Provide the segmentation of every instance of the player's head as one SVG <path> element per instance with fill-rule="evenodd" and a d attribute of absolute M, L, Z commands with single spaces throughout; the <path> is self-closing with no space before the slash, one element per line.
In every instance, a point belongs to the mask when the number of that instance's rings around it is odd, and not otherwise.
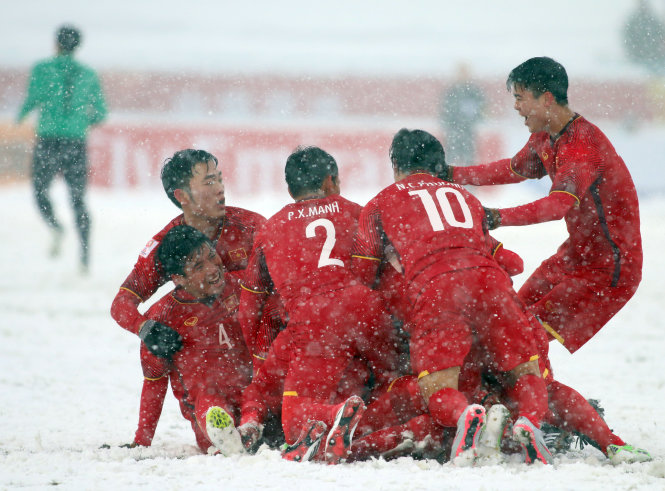
<path fill-rule="evenodd" d="M 70 25 L 64 25 L 59 28 L 56 33 L 56 42 L 59 52 L 66 54 L 72 53 L 81 43 L 81 34 L 78 29 Z"/>
<path fill-rule="evenodd" d="M 208 237 L 198 230 L 188 225 L 180 225 L 169 230 L 162 240 L 157 250 L 157 259 L 161 265 L 165 274 L 173 280 L 175 284 L 189 293 L 196 298 L 204 298 L 218 296 L 223 290 L 225 285 L 224 271 L 220 257 Z"/>
<path fill-rule="evenodd" d="M 445 158 L 445 152 L 440 141 L 428 132 L 421 130 L 411 130 L 404 128 L 395 133 L 390 149 L 390 157 L 395 174 L 407 175 L 416 172 L 425 172 L 438 177 L 446 176 L 448 168 Z"/>
<path fill-rule="evenodd" d="M 166 194 L 173 203 L 187 213 L 214 219 L 223 217 L 225 213 L 225 202 L 224 189 L 221 172 L 217 167 L 219 162 L 215 156 L 203 150 L 188 149 L 177 152 L 170 158 L 165 161 L 161 171 L 161 179 Z"/>
<path fill-rule="evenodd" d="M 322 191 L 325 196 L 339 193 L 338 167 L 334 158 L 328 153 L 318 147 L 312 146 L 302 146 L 295 149 L 287 159 L 285 170 L 285 177 L 289 192 L 294 199 Z"/>
<path fill-rule="evenodd" d="M 564 106 L 568 104 L 568 98 L 567 94 L 568 86 L 568 77 L 565 69 L 561 64 L 549 57 L 535 57 L 529 59 L 513 69 L 508 76 L 506 84 L 508 90 L 512 92 L 518 89 L 530 91 L 536 99 L 547 92 L 551 93 L 557 104 Z"/>

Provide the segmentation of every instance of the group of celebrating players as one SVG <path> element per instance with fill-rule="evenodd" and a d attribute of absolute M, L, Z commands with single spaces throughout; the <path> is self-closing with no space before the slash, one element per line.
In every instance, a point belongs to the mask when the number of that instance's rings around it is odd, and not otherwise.
<path fill-rule="evenodd" d="M 225 205 L 222 177 L 216 157 L 202 150 L 180 150 L 164 163 L 161 176 L 167 196 L 183 211 L 148 242 L 112 303 L 111 314 L 122 327 L 140 336 L 144 378 L 138 428 L 132 445 L 151 445 L 169 383 L 202 451 L 227 455 L 255 450 L 262 444 L 279 447 L 285 460 L 335 463 L 407 455 L 451 460 L 456 465 L 480 464 L 519 451 L 524 462 L 554 463 L 540 428 L 543 423 L 587 436 L 613 463 L 650 461 L 651 455 L 614 435 L 596 409 L 578 392 L 554 379 L 548 357 L 548 342 L 555 338 L 573 353 L 583 345 L 632 297 L 641 279 L 642 257 L 637 194 L 625 164 L 602 132 L 568 107 L 566 70 L 550 57 L 529 58 L 511 72 L 506 83 L 532 137 L 514 158 L 468 167 L 448 167 L 441 142 L 425 131 L 401 129 L 393 138 L 389 153 L 395 180 L 363 207 L 342 197 L 335 158 L 319 147 L 299 147 L 286 159 L 285 179 L 293 201 L 267 220 L 254 212 Z M 522 259 L 488 234 L 495 227 L 528 224 L 565 218 L 570 237 L 515 291 L 510 277 L 523 271 Z M 508 209 L 486 209 L 464 185 L 504 184 L 547 175 L 553 180 L 550 195 L 532 203 Z M 170 279 L 176 287 L 142 314 L 137 308 Z"/>

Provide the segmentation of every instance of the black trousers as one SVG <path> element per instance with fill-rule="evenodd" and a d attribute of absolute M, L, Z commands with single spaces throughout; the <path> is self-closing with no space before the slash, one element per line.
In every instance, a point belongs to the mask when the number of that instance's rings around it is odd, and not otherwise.
<path fill-rule="evenodd" d="M 90 219 L 84 199 L 87 186 L 87 153 L 85 140 L 66 138 L 46 138 L 38 137 L 34 151 L 33 158 L 32 178 L 33 188 L 39 212 L 50 227 L 61 229 L 61 225 L 55 216 L 49 194 L 50 186 L 56 176 L 62 175 L 69 189 L 70 199 L 81 244 L 81 261 L 87 265 L 88 259 L 90 224 Z"/>

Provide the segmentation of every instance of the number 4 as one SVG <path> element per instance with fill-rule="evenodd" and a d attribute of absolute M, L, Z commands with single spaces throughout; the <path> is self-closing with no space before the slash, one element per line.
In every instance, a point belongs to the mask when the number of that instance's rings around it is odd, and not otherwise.
<path fill-rule="evenodd" d="M 232 344 L 223 324 L 221 322 L 218 327 L 219 327 L 219 342 L 220 346 L 227 345 L 229 349 L 233 348 Z"/>

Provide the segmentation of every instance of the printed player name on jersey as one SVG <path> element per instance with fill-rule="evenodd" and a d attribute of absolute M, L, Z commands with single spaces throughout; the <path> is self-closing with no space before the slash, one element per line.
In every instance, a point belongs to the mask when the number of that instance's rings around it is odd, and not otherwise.
<path fill-rule="evenodd" d="M 288 220 L 302 218 L 307 218 L 311 217 L 325 214 L 336 213 L 340 211 L 338 202 L 334 202 L 323 206 L 310 206 L 312 207 L 298 209 L 297 212 L 293 211 L 288 212 Z"/>
<path fill-rule="evenodd" d="M 397 190 L 414 189 L 426 187 L 440 187 L 444 186 L 458 189 L 462 189 L 463 186 L 445 181 L 440 181 L 430 182 L 418 181 L 420 182 L 406 183 L 396 183 Z"/>

